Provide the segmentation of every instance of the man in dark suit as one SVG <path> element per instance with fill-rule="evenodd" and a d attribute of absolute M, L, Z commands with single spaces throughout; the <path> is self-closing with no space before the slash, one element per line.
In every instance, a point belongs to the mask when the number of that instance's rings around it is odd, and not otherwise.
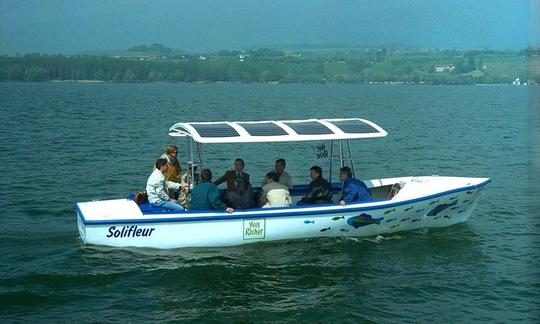
<path fill-rule="evenodd" d="M 213 183 L 217 186 L 226 181 L 227 183 L 227 191 L 233 191 L 236 189 L 236 185 L 235 178 L 241 178 L 243 183 L 251 189 L 249 178 L 249 174 L 243 171 L 245 164 L 243 160 L 239 158 L 237 158 L 234 163 L 234 170 L 230 170 L 225 172 L 226 173 Z"/>

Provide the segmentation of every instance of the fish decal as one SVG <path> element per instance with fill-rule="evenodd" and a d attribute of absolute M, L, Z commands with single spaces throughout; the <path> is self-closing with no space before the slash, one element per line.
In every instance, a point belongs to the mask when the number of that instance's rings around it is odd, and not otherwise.
<path fill-rule="evenodd" d="M 411 223 L 420 221 L 420 219 L 413 219 L 411 222 Z"/>
<path fill-rule="evenodd" d="M 416 211 L 418 213 L 423 211 L 426 209 L 422 208 L 424 209 L 420 209 Z"/>
<path fill-rule="evenodd" d="M 442 204 L 438 205 L 432 210 L 426 215 L 428 216 L 435 216 L 439 213 L 448 208 L 457 204 L 458 202 L 458 200 L 457 200 L 450 204 Z"/>
<path fill-rule="evenodd" d="M 362 214 L 358 216 L 354 216 L 347 219 L 347 223 L 355 228 L 357 228 L 369 225 L 374 224 L 380 225 L 380 223 L 383 219 L 383 217 L 379 218 L 372 218 L 372 216 L 364 213 L 362 213 Z"/>
<path fill-rule="evenodd" d="M 335 221 L 342 219 L 345 219 L 345 216 L 335 216 L 337 217 L 333 217 L 332 220 Z"/>
<path fill-rule="evenodd" d="M 408 220 L 411 218 L 405 218 L 400 221 L 403 222 Z"/>
<path fill-rule="evenodd" d="M 394 221 L 398 218 L 389 218 L 391 219 L 387 219 L 385 222 L 387 223 L 393 221 Z"/>
<path fill-rule="evenodd" d="M 385 215 L 395 211 L 397 210 L 394 208 L 389 210 L 388 210 L 384 212 Z"/>
<path fill-rule="evenodd" d="M 399 227 L 399 224 L 397 224 L 392 226 L 389 228 L 394 228 Z"/>
<path fill-rule="evenodd" d="M 320 232 L 324 232 L 329 230 L 332 228 L 330 227 L 326 228 L 324 228 L 320 230 Z"/>
<path fill-rule="evenodd" d="M 439 200 L 437 200 L 430 202 L 429 205 L 432 205 L 439 202 Z"/>
<path fill-rule="evenodd" d="M 408 211 L 414 208 L 414 207 L 413 208 L 412 206 L 407 208 L 403 211 Z"/>
<path fill-rule="evenodd" d="M 443 218 L 449 219 L 451 217 L 448 215 L 444 215 Z"/>
<path fill-rule="evenodd" d="M 304 224 L 313 224 L 316 222 L 313 220 L 309 221 L 311 220 L 306 220 L 305 219 Z"/>

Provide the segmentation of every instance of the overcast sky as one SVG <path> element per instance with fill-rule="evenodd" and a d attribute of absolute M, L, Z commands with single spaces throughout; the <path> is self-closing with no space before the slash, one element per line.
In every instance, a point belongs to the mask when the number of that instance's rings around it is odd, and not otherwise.
<path fill-rule="evenodd" d="M 398 43 L 426 48 L 474 48 L 517 49 L 540 44 L 538 33 L 538 0 L 331 0 L 327 1 L 309 0 L 187 0 L 183 1 L 155 0 L 128 1 L 124 0 L 55 0 L 0 0 L 0 53 L 7 54 L 35 52 L 60 53 L 125 49 L 135 45 L 158 43 L 192 52 L 225 49 L 238 49 L 287 44 L 340 44 L 348 46 L 377 46 Z"/>

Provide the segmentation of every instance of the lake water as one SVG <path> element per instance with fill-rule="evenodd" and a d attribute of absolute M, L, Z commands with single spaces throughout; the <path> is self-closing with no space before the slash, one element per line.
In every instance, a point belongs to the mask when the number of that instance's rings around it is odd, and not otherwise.
<path fill-rule="evenodd" d="M 188 320 L 251 322 L 289 321 L 366 322 L 538 321 L 540 313 L 540 270 L 538 205 L 538 112 L 532 108 L 539 103 L 538 88 L 498 86 L 277 85 L 204 84 L 0 84 L 0 106 L 3 124 L 0 130 L 1 169 L 0 184 L 1 195 L 0 320 L 6 322 L 66 321 L 121 322 Z M 353 142 L 359 178 L 430 175 L 490 177 L 493 181 L 468 222 L 443 229 L 393 234 L 378 242 L 367 239 L 317 239 L 266 243 L 226 248 L 162 250 L 109 248 L 83 245 L 77 234 L 75 202 L 126 197 L 130 191 L 143 190 L 154 161 L 174 139 L 167 135 L 170 125 L 180 121 L 298 119 L 311 118 L 360 117 L 375 121 L 390 133 L 386 138 Z M 243 157 L 253 178 L 260 179 L 278 157 L 287 158 L 287 169 L 297 183 L 307 182 L 309 168 L 314 163 L 325 164 L 315 159 L 314 145 L 285 144 L 207 145 L 205 154 L 216 176 L 232 166 L 233 158 Z M 179 141 L 181 162 L 186 163 L 185 144 Z"/>

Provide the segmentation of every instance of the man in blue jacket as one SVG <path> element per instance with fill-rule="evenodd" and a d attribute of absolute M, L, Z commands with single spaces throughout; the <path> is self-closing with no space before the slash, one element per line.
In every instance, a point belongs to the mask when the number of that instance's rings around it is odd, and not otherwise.
<path fill-rule="evenodd" d="M 191 196 L 191 200 L 189 206 L 189 210 L 219 210 L 226 211 L 229 213 L 233 213 L 233 208 L 228 207 L 221 201 L 220 196 L 219 190 L 216 185 L 211 182 L 212 176 L 212 172 L 208 169 L 204 169 L 201 173 L 201 178 L 202 182 L 198 184 L 192 189 Z"/>
<path fill-rule="evenodd" d="M 374 201 L 365 183 L 352 177 L 352 173 L 350 167 L 342 167 L 340 170 L 340 180 L 343 181 L 343 195 L 340 201 L 340 205 L 345 206 L 343 205 L 355 203 Z"/>

